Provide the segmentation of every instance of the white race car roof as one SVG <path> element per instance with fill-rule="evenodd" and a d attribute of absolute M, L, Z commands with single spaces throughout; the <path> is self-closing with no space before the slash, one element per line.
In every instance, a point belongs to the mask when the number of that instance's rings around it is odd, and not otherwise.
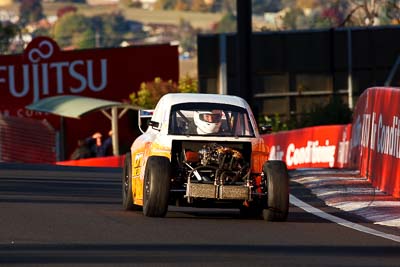
<path fill-rule="evenodd" d="M 159 101 L 155 109 L 151 120 L 161 123 L 161 132 L 168 132 L 168 127 L 171 109 L 171 107 L 177 104 L 194 103 L 208 103 L 223 104 L 227 104 L 239 107 L 246 109 L 250 116 L 251 121 L 254 128 L 255 128 L 256 123 L 251 110 L 247 102 L 243 99 L 239 97 L 226 95 L 212 94 L 190 93 L 170 93 L 163 96 Z"/>
<path fill-rule="evenodd" d="M 160 99 L 165 107 L 169 107 L 176 104 L 185 103 L 215 103 L 228 104 L 241 107 L 247 109 L 248 105 L 246 101 L 240 97 L 227 95 L 213 94 L 189 93 L 170 93 L 165 95 Z"/>

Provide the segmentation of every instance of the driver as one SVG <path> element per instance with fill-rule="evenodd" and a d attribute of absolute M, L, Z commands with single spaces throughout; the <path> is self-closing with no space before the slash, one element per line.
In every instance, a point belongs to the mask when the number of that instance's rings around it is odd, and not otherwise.
<path fill-rule="evenodd" d="M 214 110 L 210 111 L 195 111 L 194 114 L 194 122 L 196 126 L 198 135 L 199 134 L 211 134 L 219 132 L 221 124 L 221 120 L 222 114 L 221 110 Z"/>

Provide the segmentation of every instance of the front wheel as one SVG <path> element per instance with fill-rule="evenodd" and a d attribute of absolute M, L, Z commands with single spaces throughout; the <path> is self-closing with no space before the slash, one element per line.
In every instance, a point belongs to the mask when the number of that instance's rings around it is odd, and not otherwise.
<path fill-rule="evenodd" d="M 170 162 L 168 158 L 159 156 L 152 156 L 148 158 L 146 165 L 144 181 L 143 194 L 143 212 L 145 216 L 154 217 L 164 217 L 167 212 L 168 208 L 168 203 L 170 187 L 170 175 L 171 171 Z"/>
<path fill-rule="evenodd" d="M 267 208 L 263 210 L 263 216 L 264 220 L 271 221 L 285 221 L 287 220 L 289 204 L 289 177 L 286 165 L 283 161 L 274 160 L 272 161 L 266 161 L 263 166 L 263 172 L 267 182 Z"/>
<path fill-rule="evenodd" d="M 138 210 L 141 208 L 133 203 L 132 182 L 132 168 L 131 153 L 127 153 L 125 158 L 123 171 L 122 184 L 122 204 L 124 209 L 127 210 Z"/>

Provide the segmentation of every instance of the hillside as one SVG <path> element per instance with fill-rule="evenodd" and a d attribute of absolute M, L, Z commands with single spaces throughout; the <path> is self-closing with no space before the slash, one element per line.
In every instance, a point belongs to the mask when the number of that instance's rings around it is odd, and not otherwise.
<path fill-rule="evenodd" d="M 164 11 L 158 10 L 152 11 L 134 8 L 127 8 L 116 5 L 106 6 L 91 6 L 84 4 L 73 4 L 73 5 L 77 7 L 79 12 L 85 15 L 90 16 L 112 12 L 122 11 L 126 19 L 138 21 L 145 23 L 157 23 L 178 24 L 180 19 L 184 19 L 191 22 L 192 26 L 196 28 L 209 29 L 212 24 L 217 22 L 222 18 L 223 14 L 219 13 L 202 13 L 194 12 L 172 11 Z M 44 12 L 47 16 L 56 15 L 58 9 L 64 6 L 72 4 L 58 3 L 52 3 L 44 2 L 43 4 Z M 14 4 L 5 8 L 12 10 L 18 14 L 18 4 Z"/>

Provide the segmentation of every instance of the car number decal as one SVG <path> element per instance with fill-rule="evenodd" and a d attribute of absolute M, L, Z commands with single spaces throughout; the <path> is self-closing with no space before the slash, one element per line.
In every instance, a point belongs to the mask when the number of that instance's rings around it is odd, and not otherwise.
<path fill-rule="evenodd" d="M 137 153 L 135 156 L 133 163 L 132 170 L 132 176 L 139 176 L 143 160 L 143 153 Z"/>

